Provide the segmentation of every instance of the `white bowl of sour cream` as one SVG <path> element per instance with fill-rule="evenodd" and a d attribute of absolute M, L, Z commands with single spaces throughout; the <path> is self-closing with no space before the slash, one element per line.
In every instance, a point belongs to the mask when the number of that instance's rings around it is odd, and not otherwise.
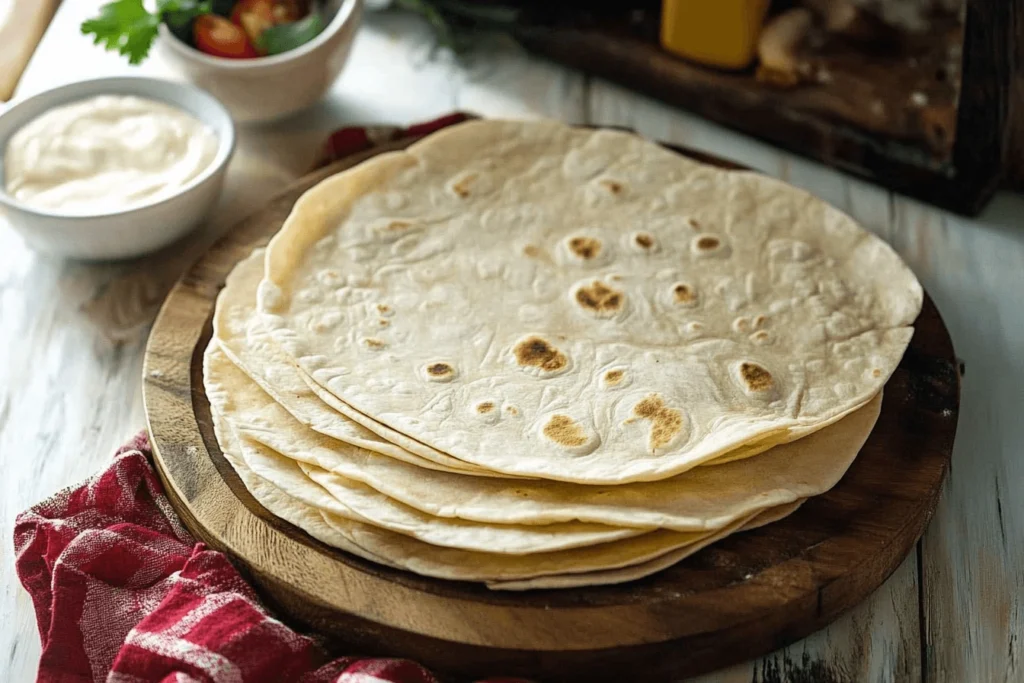
<path fill-rule="evenodd" d="M 56 88 L 11 104 L 0 116 L 0 211 L 29 244 L 38 250 L 61 256 L 92 260 L 124 259 L 152 252 L 184 236 L 204 219 L 220 195 L 227 167 L 235 148 L 235 128 L 228 111 L 213 96 L 191 85 L 143 77 L 119 77 L 88 80 Z"/>

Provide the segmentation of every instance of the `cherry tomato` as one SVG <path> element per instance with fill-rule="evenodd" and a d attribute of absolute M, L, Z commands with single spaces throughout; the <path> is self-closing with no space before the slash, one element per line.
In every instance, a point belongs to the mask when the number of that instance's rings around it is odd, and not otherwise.
<path fill-rule="evenodd" d="M 196 18 L 193 28 L 194 39 L 196 46 L 200 51 L 214 56 L 237 59 L 246 58 L 253 58 L 259 56 L 246 34 L 241 28 L 224 18 L 213 14 L 205 14 Z"/>

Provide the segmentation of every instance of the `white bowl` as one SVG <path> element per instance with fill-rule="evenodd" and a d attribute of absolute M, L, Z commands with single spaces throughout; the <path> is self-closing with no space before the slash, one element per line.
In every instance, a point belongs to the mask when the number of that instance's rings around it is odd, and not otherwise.
<path fill-rule="evenodd" d="M 248 59 L 231 59 L 208 55 L 188 45 L 173 35 L 165 25 L 160 24 L 158 45 L 163 59 L 183 72 L 189 80 L 208 90 L 224 103 L 237 122 L 265 122 L 283 118 L 307 108 L 320 100 L 340 74 L 347 60 L 362 14 L 362 0 L 325 0 L 323 10 L 328 23 L 314 39 L 294 49 L 277 55 Z"/>
<path fill-rule="evenodd" d="M 173 242 L 197 226 L 208 213 L 220 195 L 226 169 L 235 149 L 235 128 L 228 111 L 210 94 L 187 84 L 142 77 L 117 77 L 83 81 L 52 89 L 14 103 L 0 115 L 0 209 L 9 222 L 33 248 L 56 255 L 89 260 L 124 259 L 154 251 Z M 118 211 L 93 215 L 64 215 L 58 211 L 33 208 L 5 193 L 4 156 L 8 141 L 17 130 L 50 109 L 101 94 L 135 95 L 161 101 L 189 113 L 210 127 L 219 140 L 215 159 L 206 170 L 170 197 Z"/>

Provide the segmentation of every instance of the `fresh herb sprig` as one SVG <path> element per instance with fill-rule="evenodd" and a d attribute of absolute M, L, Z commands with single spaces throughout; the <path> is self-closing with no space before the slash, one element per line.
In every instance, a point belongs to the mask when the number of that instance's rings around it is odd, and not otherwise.
<path fill-rule="evenodd" d="M 132 65 L 140 64 L 147 56 L 156 37 L 160 23 L 166 19 L 170 23 L 181 25 L 201 15 L 212 13 L 211 0 L 157 0 L 155 13 L 148 11 L 143 5 L 143 0 L 114 0 L 101 7 L 98 16 L 83 22 L 80 28 L 83 35 L 92 35 L 94 44 L 101 45 L 107 50 L 116 51 L 127 58 Z"/>

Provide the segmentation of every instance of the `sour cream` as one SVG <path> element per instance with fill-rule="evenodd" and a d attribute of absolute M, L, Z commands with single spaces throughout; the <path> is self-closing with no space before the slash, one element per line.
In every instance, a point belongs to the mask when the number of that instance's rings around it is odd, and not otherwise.
<path fill-rule="evenodd" d="M 211 129 L 191 115 L 165 103 L 135 96 L 100 95 L 49 110 L 24 126 L 10 138 L 4 156 L 5 191 L 12 197 L 31 207 L 67 214 L 91 215 L 113 212 L 158 201 L 174 194 L 206 170 L 214 161 L 218 147 L 217 137 Z"/>

